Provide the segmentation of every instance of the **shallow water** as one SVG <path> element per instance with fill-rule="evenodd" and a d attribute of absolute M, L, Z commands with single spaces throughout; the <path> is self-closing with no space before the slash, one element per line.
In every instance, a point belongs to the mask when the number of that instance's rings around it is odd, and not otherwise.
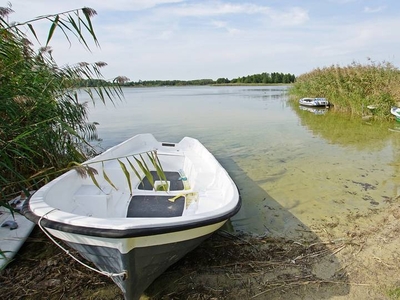
<path fill-rule="evenodd" d="M 233 229 L 254 233 L 292 236 L 300 233 L 321 222 L 343 221 L 345 217 L 384 207 L 389 200 L 398 195 L 400 156 L 400 132 L 388 130 L 395 127 L 396 123 L 371 124 L 355 119 L 336 115 L 331 112 L 316 113 L 304 110 L 288 102 L 287 87 L 279 86 L 247 87 L 195 87 L 124 88 L 125 100 L 111 104 L 90 104 L 90 120 L 99 122 L 98 131 L 102 139 L 101 146 L 106 149 L 134 135 L 141 133 L 151 133 L 159 140 L 177 142 L 186 135 L 199 139 L 216 157 L 231 175 L 240 189 L 243 202 L 242 210 L 228 223 Z"/>

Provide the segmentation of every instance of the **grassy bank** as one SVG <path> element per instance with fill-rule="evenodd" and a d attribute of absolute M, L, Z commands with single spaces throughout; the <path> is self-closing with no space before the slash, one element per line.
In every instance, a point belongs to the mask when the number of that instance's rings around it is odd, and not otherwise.
<path fill-rule="evenodd" d="M 348 113 L 354 116 L 363 116 L 371 113 L 379 119 L 384 119 L 391 118 L 390 110 L 391 106 L 397 106 L 400 101 L 400 71 L 390 63 L 375 63 L 370 61 L 367 65 L 363 65 L 355 62 L 348 66 L 342 67 L 334 65 L 320 69 L 319 68 L 298 77 L 290 90 L 290 94 L 293 101 L 297 101 L 300 97 L 326 97 L 334 105 L 333 110 L 341 112 Z M 369 110 L 366 106 L 372 106 L 377 107 L 373 111 Z"/>

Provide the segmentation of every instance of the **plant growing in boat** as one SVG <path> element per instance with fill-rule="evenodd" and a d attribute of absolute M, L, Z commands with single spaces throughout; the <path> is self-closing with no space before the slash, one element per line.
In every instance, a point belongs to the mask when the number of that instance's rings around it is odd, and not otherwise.
<path fill-rule="evenodd" d="M 155 182 L 154 189 L 156 191 L 168 191 L 169 187 L 169 186 L 168 182 Z"/>
<path fill-rule="evenodd" d="M 133 173 L 141 182 L 142 185 L 145 177 L 149 182 L 155 191 L 168 191 L 169 184 L 155 149 L 153 151 L 110 159 L 100 161 L 96 161 L 80 164 L 74 163 L 74 169 L 78 172 L 81 177 L 85 178 L 89 176 L 95 186 L 104 192 L 96 177 L 99 171 L 91 166 L 93 164 L 101 163 L 102 175 L 104 179 L 110 186 L 116 190 L 119 190 L 106 172 L 105 162 L 108 161 L 117 160 L 126 180 L 131 196 L 133 190 L 131 178 L 131 174 L 129 168 Z M 154 169 L 159 179 L 160 180 L 155 180 L 151 170 Z M 150 166 L 146 162 L 145 157 L 147 156 Z M 125 163 L 121 160 L 126 159 Z M 137 163 L 135 168 L 135 166 L 133 162 Z M 144 176 L 140 174 L 144 174 Z"/>

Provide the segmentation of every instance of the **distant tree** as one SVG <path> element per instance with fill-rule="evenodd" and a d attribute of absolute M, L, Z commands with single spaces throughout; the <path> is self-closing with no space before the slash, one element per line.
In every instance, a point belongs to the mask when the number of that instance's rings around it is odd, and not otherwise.
<path fill-rule="evenodd" d="M 216 82 L 218 84 L 225 84 L 230 82 L 229 79 L 225 78 L 218 78 Z"/>
<path fill-rule="evenodd" d="M 276 72 L 270 73 L 269 73 L 263 72 L 265 73 L 249 75 L 232 79 L 230 82 L 233 83 L 241 83 L 250 84 L 254 83 L 259 84 L 283 83 L 293 83 L 295 80 L 295 76 L 291 74 L 285 74 Z"/>

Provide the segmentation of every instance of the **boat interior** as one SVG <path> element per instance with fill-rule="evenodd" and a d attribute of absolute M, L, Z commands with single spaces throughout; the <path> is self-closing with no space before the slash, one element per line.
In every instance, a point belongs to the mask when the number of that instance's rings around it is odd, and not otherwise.
<path fill-rule="evenodd" d="M 193 214 L 198 214 L 214 210 L 225 205 L 224 201 L 228 201 L 226 195 L 233 192 L 227 175 L 214 158 L 208 161 L 204 155 L 213 156 L 209 152 L 201 153 L 186 151 L 184 154 L 170 146 L 163 151 L 158 149 L 157 154 L 167 180 L 167 188 L 164 190 L 165 182 L 159 178 L 155 169 L 151 173 L 154 179 L 154 188 L 142 171 L 139 179 L 128 165 L 135 164 L 135 169 L 140 170 L 134 159 L 128 158 L 112 159 L 91 164 L 97 171 L 96 179 L 101 189 L 96 186 L 90 177 L 84 178 L 78 175 L 77 171 L 71 171 L 65 174 L 66 178 L 57 182 L 47 191 L 46 200 L 47 204 L 63 211 L 77 215 L 101 218 L 147 218 L 152 217 L 157 218 L 178 217 Z M 126 172 L 129 172 L 130 184 L 126 178 Z M 70 189 L 65 192 L 65 185 L 69 185 Z M 125 171 L 121 166 L 121 161 L 126 167 Z M 146 164 L 150 166 L 151 162 L 147 160 Z"/>

